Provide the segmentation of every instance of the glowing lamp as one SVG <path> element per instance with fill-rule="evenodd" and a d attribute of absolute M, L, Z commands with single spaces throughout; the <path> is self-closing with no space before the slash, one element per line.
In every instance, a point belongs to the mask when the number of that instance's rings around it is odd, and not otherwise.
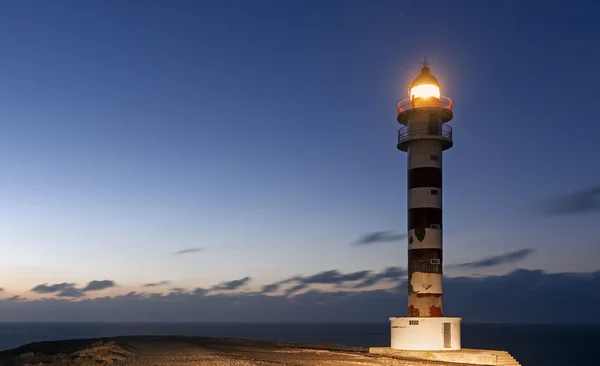
<path fill-rule="evenodd" d="M 440 89 L 438 85 L 430 84 L 420 84 L 422 85 L 417 85 L 410 88 L 410 96 L 411 100 L 414 98 L 426 98 L 433 97 L 439 99 L 440 97 Z"/>
<path fill-rule="evenodd" d="M 437 79 L 431 74 L 426 62 L 424 64 L 419 75 L 410 83 L 409 88 L 409 97 L 411 101 L 420 98 L 420 99 L 435 98 L 439 100 L 441 95 L 440 90 L 440 85 Z"/>

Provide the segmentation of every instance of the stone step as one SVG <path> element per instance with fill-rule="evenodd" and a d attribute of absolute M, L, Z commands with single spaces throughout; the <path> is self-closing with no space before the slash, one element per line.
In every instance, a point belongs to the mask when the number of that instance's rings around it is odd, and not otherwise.
<path fill-rule="evenodd" d="M 473 365 L 500 366 L 522 366 L 507 351 L 489 350 L 466 349 L 447 351 L 421 351 L 399 350 L 393 349 L 389 347 L 370 347 L 369 352 L 373 354 L 378 354 L 406 360 L 410 359 L 417 360 L 444 362 L 450 364 Z"/>
<path fill-rule="evenodd" d="M 504 351 L 500 351 L 496 353 L 497 359 L 497 366 L 521 366 L 519 362 L 507 352 Z"/>

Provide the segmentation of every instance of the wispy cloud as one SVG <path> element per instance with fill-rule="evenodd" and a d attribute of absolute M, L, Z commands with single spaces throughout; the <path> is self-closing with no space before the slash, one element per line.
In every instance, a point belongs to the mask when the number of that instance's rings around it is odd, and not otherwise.
<path fill-rule="evenodd" d="M 16 302 L 25 301 L 28 299 L 17 295 L 14 296 L 10 297 L 5 300 L 11 302 Z"/>
<path fill-rule="evenodd" d="M 586 189 L 575 191 L 570 193 L 547 199 L 541 203 L 540 208 L 544 214 L 553 215 L 563 215 L 585 213 L 597 211 L 600 211 L 600 184 Z"/>
<path fill-rule="evenodd" d="M 285 296 L 291 296 L 300 291 L 308 287 L 308 285 L 304 283 L 299 283 L 285 290 Z"/>
<path fill-rule="evenodd" d="M 188 248 L 186 249 L 185 249 L 175 252 L 174 255 L 180 255 L 193 253 L 200 252 L 204 250 L 203 248 Z"/>
<path fill-rule="evenodd" d="M 33 292 L 44 294 L 46 294 L 58 292 L 67 289 L 72 288 L 76 285 L 73 283 L 61 283 L 57 284 L 49 285 L 45 283 L 36 286 L 30 290 Z"/>
<path fill-rule="evenodd" d="M 407 270 L 403 268 L 397 267 L 387 267 L 382 271 L 378 273 L 373 273 L 368 276 L 361 281 L 357 283 L 352 286 L 354 288 L 364 288 L 372 286 L 382 281 L 390 280 L 394 281 L 398 281 L 407 275 Z"/>
<path fill-rule="evenodd" d="M 168 285 L 170 284 L 170 281 L 164 280 L 166 281 L 162 281 L 154 283 L 147 283 L 143 284 L 143 287 L 154 287 Z"/>
<path fill-rule="evenodd" d="M 356 289 L 363 289 L 377 284 L 383 281 L 398 281 L 405 277 L 407 272 L 405 269 L 398 267 L 388 267 L 380 272 L 375 272 L 368 270 L 364 270 L 346 273 L 344 273 L 336 269 L 324 271 L 312 275 L 304 276 L 294 276 L 263 287 L 262 293 L 267 293 L 276 291 L 275 289 L 280 289 L 285 285 L 290 285 L 290 287 L 284 288 L 283 292 L 287 296 L 292 296 L 298 292 L 314 285 L 331 285 L 337 288 Z"/>
<path fill-rule="evenodd" d="M 234 290 L 242 287 L 246 285 L 251 279 L 251 277 L 246 277 L 239 279 L 220 283 L 220 284 L 216 285 L 211 288 L 213 290 Z"/>
<path fill-rule="evenodd" d="M 58 297 L 71 297 L 75 298 L 84 296 L 86 292 L 92 291 L 96 291 L 116 286 L 115 282 L 111 280 L 92 280 L 83 288 L 77 288 L 75 283 L 62 283 L 49 285 L 46 283 L 38 285 L 31 289 L 32 292 L 43 294 L 54 294 Z"/>
<path fill-rule="evenodd" d="M 208 291 L 207 289 L 201 288 L 197 288 L 193 290 L 193 294 L 198 295 L 205 295 Z"/>
<path fill-rule="evenodd" d="M 398 233 L 391 231 L 380 231 L 368 233 L 364 235 L 355 242 L 354 241 L 354 245 L 365 246 L 383 243 L 399 241 L 406 239 L 407 235 L 404 233 Z"/>
<path fill-rule="evenodd" d="M 295 283 L 301 290 L 295 288 L 292 296 L 287 296 L 284 288 L 280 294 L 267 294 L 242 292 L 190 291 L 162 294 L 133 292 L 123 295 L 88 298 L 84 301 L 74 301 L 77 297 L 63 297 L 36 299 L 26 299 L 17 296 L 9 299 L 0 299 L 0 321 L 120 321 L 124 320 L 148 322 L 159 320 L 177 322 L 233 321 L 278 322 L 300 321 L 325 322 L 374 322 L 381 321 L 382 314 L 406 315 L 406 307 L 399 306 L 407 301 L 407 282 L 403 277 L 394 287 L 385 289 L 370 289 L 334 288 L 308 289 L 304 283 Z M 526 270 L 520 269 L 501 276 L 459 277 L 444 277 L 444 290 L 452 300 L 445 304 L 446 313 L 459 313 L 466 322 L 517 322 L 600 323 L 600 315 L 594 312 L 580 311 L 581 306 L 577 302 L 560 300 L 576 298 L 586 292 L 586 306 L 592 309 L 600 307 L 600 271 L 589 273 L 546 273 L 540 270 Z M 398 278 L 404 271 L 394 269 L 372 272 L 371 276 L 378 273 L 380 277 Z M 318 278 L 318 273 L 304 277 Z"/>
<path fill-rule="evenodd" d="M 83 292 L 92 291 L 96 291 L 108 288 L 115 287 L 116 285 L 114 281 L 110 280 L 101 280 L 99 281 L 96 280 L 89 282 L 86 287 L 82 289 Z"/>
<path fill-rule="evenodd" d="M 264 293 L 271 293 L 275 292 L 279 289 L 280 285 L 279 283 L 273 283 L 275 284 L 271 284 L 263 286 L 261 292 Z"/>
<path fill-rule="evenodd" d="M 71 288 L 66 288 L 57 293 L 56 296 L 61 297 L 70 297 L 75 298 L 84 296 L 85 294 L 82 289 L 80 289 L 73 287 L 69 287 Z"/>
<path fill-rule="evenodd" d="M 328 270 L 310 276 L 302 277 L 295 277 L 296 281 L 302 283 L 307 284 L 331 284 L 338 285 L 350 281 L 355 281 L 363 279 L 367 277 L 372 272 L 367 270 L 348 273 L 342 273 L 337 270 Z"/>
<path fill-rule="evenodd" d="M 479 260 L 452 265 L 452 267 L 469 268 L 484 268 L 496 266 L 508 263 L 514 263 L 523 260 L 531 255 L 535 251 L 532 249 L 527 248 L 499 255 L 487 257 L 483 258 Z"/>

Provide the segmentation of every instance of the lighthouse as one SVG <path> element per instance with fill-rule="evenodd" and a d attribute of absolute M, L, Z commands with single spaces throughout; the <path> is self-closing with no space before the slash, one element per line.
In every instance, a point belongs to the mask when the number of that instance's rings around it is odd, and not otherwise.
<path fill-rule="evenodd" d="M 452 129 L 447 123 L 453 119 L 453 104 L 450 98 L 443 96 L 441 85 L 424 59 L 421 70 L 408 86 L 407 97 L 398 103 L 397 121 L 401 126 L 398 132 L 397 149 L 407 153 L 407 192 L 408 306 L 407 317 L 390 317 L 391 329 L 391 347 L 369 347 L 369 353 L 388 355 L 412 360 L 435 361 L 476 365 L 495 365 L 520 366 L 518 362 L 506 351 L 473 349 L 461 350 L 461 318 L 445 316 L 443 305 L 443 255 L 442 174 L 443 152 L 453 147 Z"/>
<path fill-rule="evenodd" d="M 442 180 L 443 152 L 453 147 L 452 129 L 447 123 L 453 119 L 453 105 L 451 99 L 442 95 L 442 88 L 425 59 L 419 73 L 408 86 L 408 97 L 398 102 L 397 121 L 401 126 L 398 132 L 397 149 L 407 153 L 407 187 L 408 287 L 408 317 L 391 317 L 391 348 L 402 350 L 453 350 L 460 349 L 460 326 L 461 318 L 444 317 L 443 304 L 443 225 L 442 202 L 443 189 Z"/>

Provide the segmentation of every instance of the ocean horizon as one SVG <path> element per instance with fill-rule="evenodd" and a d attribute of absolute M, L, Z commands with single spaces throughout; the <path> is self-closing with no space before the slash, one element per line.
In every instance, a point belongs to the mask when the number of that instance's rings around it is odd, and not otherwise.
<path fill-rule="evenodd" d="M 125 335 L 170 335 L 238 338 L 286 342 L 323 343 L 360 347 L 381 346 L 389 346 L 389 323 L 290 323 L 237 322 L 63 322 L 2 322 L 0 326 L 0 350 L 10 349 L 33 342 L 74 339 L 111 337 Z M 523 366 L 587 366 L 597 365 L 597 358 L 594 351 L 594 346 L 600 333 L 600 324 L 499 323 L 462 323 L 462 347 L 501 350 L 509 351 Z"/>

